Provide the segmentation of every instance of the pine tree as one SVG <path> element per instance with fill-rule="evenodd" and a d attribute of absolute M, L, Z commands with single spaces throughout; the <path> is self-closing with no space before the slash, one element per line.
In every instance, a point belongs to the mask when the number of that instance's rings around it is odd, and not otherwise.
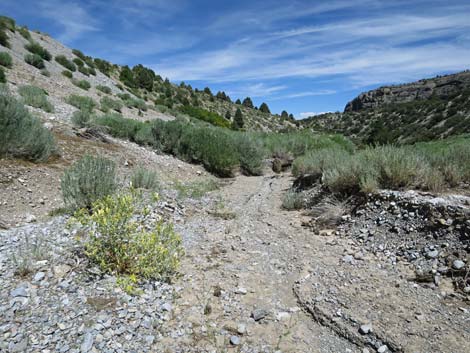
<path fill-rule="evenodd" d="M 212 97 L 212 93 L 209 87 L 205 87 L 204 90 L 205 93 L 211 95 Z"/>
<path fill-rule="evenodd" d="M 231 120 L 231 114 L 229 110 L 228 109 L 225 115 L 225 117 L 227 120 Z"/>
<path fill-rule="evenodd" d="M 287 120 L 289 117 L 288 113 L 286 112 L 288 111 L 283 110 L 281 113 L 281 117 L 283 120 Z"/>
<path fill-rule="evenodd" d="M 124 83 L 127 86 L 133 88 L 135 87 L 135 84 L 134 75 L 131 69 L 126 65 L 127 66 L 122 67 L 122 69 L 120 73 L 120 78 L 119 76 L 120 81 Z"/>
<path fill-rule="evenodd" d="M 259 108 L 259 109 L 261 112 L 270 114 L 271 113 L 269 108 L 267 104 L 263 102 Z"/>
<path fill-rule="evenodd" d="M 152 91 L 154 82 L 156 80 L 156 76 L 153 70 L 150 69 L 143 66 L 143 65 L 140 64 L 133 67 L 132 71 L 135 83 L 137 87 L 143 88 L 149 91 Z"/>
<path fill-rule="evenodd" d="M 243 101 L 242 105 L 248 108 L 252 108 L 253 110 L 254 106 L 253 103 L 250 97 L 246 97 Z"/>
<path fill-rule="evenodd" d="M 237 130 L 238 130 L 242 129 L 244 125 L 244 121 L 242 113 L 240 109 L 241 108 L 237 108 L 234 118 L 233 123 L 233 128 Z"/>
<path fill-rule="evenodd" d="M 237 99 L 235 103 L 236 104 L 240 105 L 241 103 L 240 99 Z"/>

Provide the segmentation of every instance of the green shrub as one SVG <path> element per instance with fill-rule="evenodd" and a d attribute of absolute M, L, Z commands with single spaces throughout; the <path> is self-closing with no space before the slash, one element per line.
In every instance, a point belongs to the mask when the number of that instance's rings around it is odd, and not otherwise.
<path fill-rule="evenodd" d="M 39 55 L 41 58 L 47 61 L 50 61 L 52 57 L 50 53 L 38 43 L 36 42 L 30 42 L 25 45 L 24 48 L 33 54 Z"/>
<path fill-rule="evenodd" d="M 73 113 L 71 120 L 74 125 L 80 128 L 82 128 L 88 126 L 91 122 L 93 118 L 91 111 L 87 110 L 80 110 Z"/>
<path fill-rule="evenodd" d="M 200 163 L 209 171 L 222 177 L 229 177 L 233 176 L 235 171 L 240 165 L 239 160 L 240 159 L 237 147 L 234 143 L 234 140 L 229 131 L 223 129 L 202 127 L 197 127 L 175 121 L 165 122 L 155 120 L 153 123 L 153 131 L 156 145 L 165 152 L 173 154 L 183 159 L 191 162 Z"/>
<path fill-rule="evenodd" d="M 69 209 L 90 208 L 95 201 L 111 194 L 116 190 L 116 180 L 115 163 L 103 157 L 94 157 L 87 155 L 75 163 L 68 169 L 64 173 L 61 180 L 61 186 L 64 203 Z"/>
<path fill-rule="evenodd" d="M 32 41 L 32 38 L 30 32 L 26 26 L 18 28 L 18 31 L 26 40 L 31 41 Z"/>
<path fill-rule="evenodd" d="M 290 190 L 284 195 L 282 203 L 282 207 L 287 210 L 295 210 L 302 209 L 305 205 L 304 194 L 301 192 L 297 192 L 293 190 Z"/>
<path fill-rule="evenodd" d="M 0 88 L 0 139 L 3 143 L 0 143 L 0 155 L 16 157 L 34 161 L 46 161 L 52 154 L 56 153 L 56 145 L 52 133 L 44 127 L 40 120 L 32 116 L 25 107 L 10 95 L 6 88 Z"/>
<path fill-rule="evenodd" d="M 66 58 L 64 55 L 59 55 L 55 57 L 55 61 L 62 65 L 63 66 L 67 69 L 73 72 L 77 71 L 76 70 L 76 67 L 74 63 Z"/>
<path fill-rule="evenodd" d="M 321 177 L 323 184 L 333 193 L 352 194 L 358 192 L 373 192 L 378 189 L 404 189 L 415 188 L 436 191 L 442 191 L 446 186 L 453 187 L 470 180 L 470 145 L 468 138 L 439 141 L 399 147 L 386 145 L 373 148 L 369 147 L 354 154 L 339 149 L 323 149 L 298 158 L 294 161 L 293 172 L 296 176 L 311 174 Z"/>
<path fill-rule="evenodd" d="M 96 89 L 106 94 L 111 94 L 112 92 L 111 88 L 107 86 L 102 85 L 98 85 L 97 84 Z"/>
<path fill-rule="evenodd" d="M 67 78 L 71 79 L 73 78 L 73 74 L 72 72 L 68 70 L 65 70 L 61 72 L 63 76 L 67 77 Z"/>
<path fill-rule="evenodd" d="M 119 94 L 118 96 L 122 99 L 124 104 L 129 108 L 135 108 L 143 111 L 147 111 L 147 106 L 143 100 L 141 99 L 132 98 L 129 94 Z"/>
<path fill-rule="evenodd" d="M 234 143 L 237 147 L 239 153 L 240 165 L 241 168 L 244 173 L 250 175 L 262 175 L 263 163 L 266 153 L 261 141 L 259 141 L 245 134 L 240 134 L 235 137 Z"/>
<path fill-rule="evenodd" d="M 41 69 L 45 68 L 45 65 L 43 60 L 40 55 L 34 54 L 26 54 L 24 58 L 25 62 L 39 69 Z"/>
<path fill-rule="evenodd" d="M 94 203 L 91 214 L 84 212 L 79 213 L 75 216 L 86 228 L 88 232 L 88 237 L 85 247 L 85 254 L 104 271 L 113 274 L 127 275 L 133 285 L 139 278 L 165 280 L 169 280 L 178 267 L 180 258 L 184 253 L 181 237 L 174 232 L 172 225 L 154 221 L 150 218 L 148 209 L 143 206 L 142 196 L 134 193 L 106 197 Z M 135 215 L 140 215 L 136 219 Z"/>
<path fill-rule="evenodd" d="M 16 25 L 15 20 L 9 17 L 5 16 L 0 16 L 0 28 L 4 28 L 7 29 L 12 32 L 15 32 L 16 28 Z"/>
<path fill-rule="evenodd" d="M 12 67 L 12 58 L 9 53 L 5 52 L 0 52 L 0 65 L 5 67 L 10 68 Z"/>
<path fill-rule="evenodd" d="M 0 68 L 0 83 L 6 83 L 6 76 L 3 68 L 1 66 Z"/>
<path fill-rule="evenodd" d="M 123 106 L 123 105 L 120 101 L 112 99 L 112 98 L 105 96 L 106 97 L 102 97 L 100 101 L 101 106 L 101 110 L 104 112 L 108 112 L 109 110 L 113 110 L 119 112 L 120 112 Z"/>
<path fill-rule="evenodd" d="M 91 112 L 96 107 L 96 103 L 95 102 L 92 98 L 84 96 L 74 95 L 75 94 L 71 95 L 67 98 L 67 103 L 83 111 L 89 111 Z"/>
<path fill-rule="evenodd" d="M 78 67 L 82 67 L 84 66 L 84 62 L 79 58 L 77 58 L 79 57 L 75 58 L 72 60 L 74 64 Z"/>
<path fill-rule="evenodd" d="M 216 126 L 227 128 L 231 128 L 231 123 L 219 115 L 215 113 L 205 110 L 201 108 L 197 108 L 190 106 L 185 106 L 180 110 L 184 113 L 190 116 L 209 123 Z"/>
<path fill-rule="evenodd" d="M 38 108 L 50 113 L 54 112 L 54 108 L 52 104 L 47 100 L 46 94 L 44 90 L 38 87 L 30 85 L 22 86 L 18 89 L 18 92 L 22 97 L 25 104 L 33 107 Z"/>
<path fill-rule="evenodd" d="M 93 67 L 89 67 L 87 68 L 88 74 L 95 76 L 96 76 L 96 71 Z"/>
<path fill-rule="evenodd" d="M 178 191 L 178 198 L 182 199 L 189 198 L 197 199 L 201 198 L 210 192 L 218 189 L 219 185 L 214 179 L 210 178 L 211 179 L 206 179 L 194 182 L 187 183 L 183 183 L 176 181 L 174 184 L 175 189 Z"/>
<path fill-rule="evenodd" d="M 90 74 L 88 68 L 87 68 L 83 66 L 78 66 L 78 71 L 84 75 L 87 76 L 91 75 Z"/>
<path fill-rule="evenodd" d="M 75 55 L 79 58 L 84 61 L 86 61 L 86 57 L 83 52 L 77 49 L 73 49 L 72 52 Z"/>
<path fill-rule="evenodd" d="M 95 58 L 94 61 L 94 65 L 104 74 L 109 77 L 111 74 L 113 70 L 113 65 L 109 62 L 108 61 L 97 58 Z"/>
<path fill-rule="evenodd" d="M 95 123 L 99 125 L 103 126 L 107 128 L 108 133 L 115 137 L 120 138 L 125 138 L 134 141 L 136 135 L 139 130 L 146 124 L 142 122 L 136 120 L 123 118 L 120 114 L 116 113 L 109 113 L 96 118 Z"/>
<path fill-rule="evenodd" d="M 46 76 L 44 77 L 49 77 L 51 76 L 50 72 L 46 69 L 41 69 L 41 72 L 40 70 L 41 75 Z"/>
<path fill-rule="evenodd" d="M 138 167 L 134 172 L 131 177 L 132 187 L 153 190 L 157 189 L 159 185 L 157 175 L 154 171 L 149 170 L 142 167 Z"/>
<path fill-rule="evenodd" d="M 6 33 L 5 29 L 0 26 L 0 45 L 1 45 L 7 48 L 10 48 L 9 38 L 7 34 Z"/>
<path fill-rule="evenodd" d="M 143 123 L 145 124 L 141 124 L 139 128 L 134 135 L 133 140 L 135 142 L 141 145 L 154 145 L 154 138 L 152 132 L 152 128 L 150 124 L 148 123 Z"/>
<path fill-rule="evenodd" d="M 91 88 L 91 84 L 86 80 L 80 80 L 72 79 L 72 83 L 76 86 L 84 90 L 89 90 Z"/>

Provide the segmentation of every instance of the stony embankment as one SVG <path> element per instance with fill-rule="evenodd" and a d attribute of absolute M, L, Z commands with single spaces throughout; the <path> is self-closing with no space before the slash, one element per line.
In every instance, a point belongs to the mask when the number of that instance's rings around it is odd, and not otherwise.
<path fill-rule="evenodd" d="M 467 352 L 470 348 L 470 307 L 463 272 L 468 270 L 468 218 L 462 217 L 468 208 L 466 198 L 448 196 L 439 198 L 424 194 L 385 192 L 360 203 L 346 205 L 336 225 L 311 221 L 312 217 L 296 211 L 290 212 L 281 209 L 281 199 L 293 181 L 286 174 L 257 177 L 238 177 L 200 199 L 177 200 L 169 196 L 166 203 L 160 203 L 154 212 L 174 220 L 177 231 L 183 236 L 186 252 L 178 276 L 172 284 L 154 282 L 142 284 L 140 295 L 128 295 L 116 285 L 117 278 L 99 273 L 84 257 L 78 229 L 65 230 L 65 218 L 54 218 L 48 223 L 33 224 L 1 232 L 2 243 L 0 247 L 1 281 L 0 350 L 23 352 L 247 352 Z M 36 239 L 46 239 L 47 256 L 35 257 L 30 272 L 20 277 L 11 255 L 23 246 L 36 247 Z"/>

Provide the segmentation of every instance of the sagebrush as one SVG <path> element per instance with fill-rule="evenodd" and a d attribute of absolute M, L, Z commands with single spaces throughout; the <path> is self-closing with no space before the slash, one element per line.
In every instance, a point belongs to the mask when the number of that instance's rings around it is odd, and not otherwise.
<path fill-rule="evenodd" d="M 114 162 L 103 157 L 95 157 L 87 155 L 76 162 L 64 172 L 61 181 L 61 188 L 65 205 L 70 209 L 90 208 L 95 201 L 111 194 L 115 191 L 117 186 L 116 173 L 116 167 Z"/>
<path fill-rule="evenodd" d="M 13 98 L 5 87 L 0 87 L 0 139 L 3 143 L 0 143 L 0 155 L 16 157 L 38 162 L 47 160 L 49 157 L 57 152 L 55 140 L 51 132 L 43 125 L 39 119 L 31 115 L 22 103 Z"/>
<path fill-rule="evenodd" d="M 44 90 L 38 87 L 30 85 L 22 86 L 18 89 L 18 92 L 22 97 L 25 104 L 33 107 L 38 108 L 50 113 L 54 112 L 54 107 L 47 99 L 46 94 Z"/>

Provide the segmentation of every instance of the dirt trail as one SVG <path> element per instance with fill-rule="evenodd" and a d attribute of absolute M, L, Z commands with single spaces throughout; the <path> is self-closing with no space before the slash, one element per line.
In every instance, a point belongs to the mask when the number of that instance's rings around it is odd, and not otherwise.
<path fill-rule="evenodd" d="M 176 337 L 182 352 L 188 351 L 203 352 L 232 350 L 243 352 L 346 352 L 358 350 L 351 343 L 314 321 L 310 315 L 301 310 L 292 289 L 295 281 L 303 269 L 302 259 L 316 252 L 309 232 L 302 229 L 294 213 L 283 212 L 280 207 L 281 197 L 292 181 L 285 177 L 266 176 L 262 177 L 240 177 L 221 191 L 226 212 L 233 212 L 235 218 L 230 220 L 215 216 L 211 210 L 202 210 L 191 218 L 180 231 L 190 246 L 181 271 L 184 275 L 180 282 L 182 287 L 172 320 L 165 330 L 173 333 L 176 326 L 192 326 L 192 335 Z M 267 310 L 268 315 L 256 323 L 251 317 L 253 309 Z M 229 342 L 231 335 L 239 336 L 241 343 L 236 348 Z M 161 343 L 163 349 L 168 344 L 175 346 L 175 337 L 169 337 Z M 218 287 L 222 289 L 219 297 L 217 291 Z"/>
<path fill-rule="evenodd" d="M 184 237 L 188 251 L 181 270 L 183 277 L 176 282 L 181 288 L 177 295 L 172 317 L 164 328 L 166 338 L 158 343 L 159 350 L 177 346 L 176 352 L 361 352 L 365 348 L 371 352 L 388 347 L 388 351 L 421 352 L 466 352 L 469 343 L 468 312 L 455 302 L 445 303 L 435 291 L 406 281 L 412 273 L 404 263 L 391 267 L 372 254 L 363 254 L 360 260 L 344 264 L 343 256 L 355 250 L 348 239 L 320 236 L 301 226 L 303 216 L 299 213 L 283 211 L 281 205 L 282 196 L 292 183 L 291 177 L 269 175 L 261 177 L 239 177 L 219 191 L 225 204 L 212 205 L 196 212 L 178 229 Z M 254 309 L 266 310 L 267 316 L 258 321 L 252 319 Z M 371 323 L 372 331 L 365 335 L 359 333 L 359 325 Z"/>

